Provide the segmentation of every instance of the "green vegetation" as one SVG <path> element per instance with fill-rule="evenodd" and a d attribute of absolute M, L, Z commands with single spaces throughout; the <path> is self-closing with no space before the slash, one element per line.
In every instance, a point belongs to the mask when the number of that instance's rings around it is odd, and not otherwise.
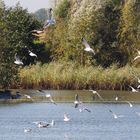
<path fill-rule="evenodd" d="M 91 89 L 89 88 L 103 89 L 124 90 L 128 88 L 128 84 L 132 85 L 137 83 L 137 80 L 135 76 L 140 76 L 139 72 L 140 68 L 130 67 L 128 64 L 124 67 L 118 69 L 116 65 L 110 66 L 112 67 L 107 68 L 88 66 L 77 65 L 76 63 L 70 62 L 53 62 L 51 63 L 42 65 L 38 63 L 38 64 L 25 67 L 20 71 L 21 87 L 26 89 L 31 88 L 39 88 L 41 87 L 47 89 Z"/>
<path fill-rule="evenodd" d="M 35 19 L 33 15 L 28 13 L 27 9 L 23 9 L 18 3 L 15 7 L 11 7 L 7 8 L 1 0 L 0 3 L 0 30 L 1 34 L 0 39 L 0 88 L 4 88 L 6 89 L 12 86 L 14 88 L 15 86 L 18 87 L 18 71 L 22 68 L 14 64 L 15 58 L 14 58 L 16 53 L 21 57 L 24 64 L 25 65 L 27 65 L 35 63 L 35 59 L 31 58 L 28 53 L 28 49 L 34 52 L 34 53 L 38 53 L 43 54 L 45 51 L 45 44 L 42 43 L 38 44 L 39 43 L 34 44 L 34 42 L 35 38 L 32 36 L 31 31 L 34 29 L 41 27 L 41 23 L 36 19 Z M 40 60 L 44 60 L 46 57 L 39 56 Z"/>
<path fill-rule="evenodd" d="M 136 49 L 139 49 L 140 43 L 139 39 L 140 37 L 140 4 L 139 0 L 132 1 L 130 0 L 99 0 L 101 1 L 93 0 L 81 0 L 80 5 L 74 0 L 63 0 L 54 10 L 56 22 L 55 26 L 50 26 L 44 30 L 43 38 L 36 38 L 30 32 L 34 29 L 38 29 L 42 27 L 42 23 L 35 18 L 34 14 L 30 14 L 27 10 L 22 8 L 19 4 L 12 8 L 6 8 L 3 3 L 1 3 L 0 16 L 0 29 L 1 33 L 0 40 L 0 86 L 5 88 L 10 87 L 19 88 L 17 87 L 28 88 L 35 88 L 58 89 L 87 89 L 91 88 L 102 89 L 127 89 L 129 85 L 136 85 L 137 81 L 136 76 L 139 76 L 139 67 L 140 59 L 133 61 L 134 58 L 137 54 Z M 84 47 L 80 41 L 84 37 L 97 54 L 94 55 L 84 51 Z M 21 67 L 13 65 L 15 52 L 19 54 L 23 60 L 24 66 Z M 35 13 L 43 22 L 44 13 L 47 15 L 43 9 L 41 9 Z M 35 59 L 29 56 L 27 47 L 28 48 L 39 56 Z M 9 49 L 11 53 L 7 53 Z"/>

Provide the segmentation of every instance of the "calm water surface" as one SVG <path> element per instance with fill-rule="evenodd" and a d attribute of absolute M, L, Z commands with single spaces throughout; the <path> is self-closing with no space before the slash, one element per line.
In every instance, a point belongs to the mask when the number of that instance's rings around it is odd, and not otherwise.
<path fill-rule="evenodd" d="M 124 103 L 94 103 L 91 95 L 89 94 L 84 98 L 83 92 L 81 93 L 80 98 L 83 102 L 85 98 L 85 101 L 91 101 L 90 103 L 84 103 L 84 106 L 91 110 L 91 113 L 87 112 L 79 112 L 79 108 L 75 109 L 72 100 L 74 100 L 74 96 L 76 91 L 70 91 L 72 92 L 71 96 L 69 93 L 65 94 L 65 100 L 67 95 L 67 103 L 60 102 L 61 99 L 64 99 L 64 93 L 62 92 L 61 96 L 55 98 L 54 92 L 51 93 L 58 102 L 57 105 L 48 102 L 42 101 L 30 103 L 12 104 L 0 104 L 0 140 L 94 140 L 140 140 L 139 130 L 140 132 L 140 116 L 137 115 L 136 112 L 140 112 L 140 104 L 134 104 L 131 109 L 128 104 L 124 102 Z M 39 128 L 32 122 L 40 121 L 44 121 L 51 122 L 51 120 L 55 120 L 55 126 L 48 128 Z M 68 122 L 63 122 L 63 116 L 64 112 L 67 112 L 72 119 Z M 112 114 L 108 111 L 111 109 L 116 115 L 122 115 L 122 118 L 114 119 Z M 33 130 L 29 133 L 24 133 L 24 128 L 30 128 Z M 116 97 L 113 95 L 109 99 L 109 101 L 112 97 Z M 127 97 L 126 100 L 131 99 Z M 131 98 L 135 100 L 135 97 Z M 130 93 L 130 97 L 132 96 Z"/>

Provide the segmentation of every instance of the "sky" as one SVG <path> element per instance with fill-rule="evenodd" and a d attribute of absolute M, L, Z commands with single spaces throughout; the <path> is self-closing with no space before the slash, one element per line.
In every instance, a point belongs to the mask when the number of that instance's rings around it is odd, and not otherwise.
<path fill-rule="evenodd" d="M 27 8 L 29 12 L 34 12 L 38 10 L 39 9 L 44 8 L 48 8 L 53 7 L 54 1 L 55 0 L 3 0 L 5 4 L 5 5 L 9 7 L 10 6 L 15 6 L 17 2 L 20 2 L 20 4 L 23 8 Z"/>

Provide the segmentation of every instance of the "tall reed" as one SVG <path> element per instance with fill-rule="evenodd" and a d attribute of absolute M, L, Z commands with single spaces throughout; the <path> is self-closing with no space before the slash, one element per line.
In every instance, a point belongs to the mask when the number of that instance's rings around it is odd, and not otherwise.
<path fill-rule="evenodd" d="M 128 84 L 129 85 L 137 86 L 137 76 L 140 76 L 140 68 L 131 67 L 128 65 L 124 66 L 126 67 L 119 68 L 115 65 L 105 69 L 101 67 L 85 66 L 77 65 L 76 63 L 72 62 L 50 62 L 52 63 L 42 65 L 38 63 L 39 64 L 29 66 L 24 68 L 20 70 L 20 86 L 23 88 L 34 88 L 55 89 L 87 89 L 91 88 L 96 89 L 114 89 L 112 90 L 119 89 L 124 90 L 129 88 Z"/>

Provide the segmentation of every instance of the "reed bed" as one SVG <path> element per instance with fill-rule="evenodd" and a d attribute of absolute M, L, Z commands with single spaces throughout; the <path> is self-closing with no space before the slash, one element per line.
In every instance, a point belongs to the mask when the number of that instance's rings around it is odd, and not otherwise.
<path fill-rule="evenodd" d="M 29 66 L 24 68 L 20 70 L 20 87 L 26 89 L 40 88 L 45 89 L 93 89 L 124 90 L 129 89 L 128 85 L 137 86 L 137 77 L 140 76 L 140 68 L 131 67 L 128 65 L 124 66 L 126 67 L 119 68 L 115 65 L 105 69 L 101 67 L 87 66 L 83 66 L 75 64 L 77 63 L 71 62 L 50 62 L 52 63 L 42 65 L 38 63 L 39 64 Z"/>

